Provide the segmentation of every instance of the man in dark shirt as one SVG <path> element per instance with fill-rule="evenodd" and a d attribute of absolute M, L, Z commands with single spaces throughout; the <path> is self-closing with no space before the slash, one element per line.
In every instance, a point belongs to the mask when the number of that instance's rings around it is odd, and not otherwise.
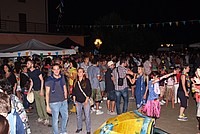
<path fill-rule="evenodd" d="M 109 61 L 107 65 L 109 66 L 107 67 L 109 67 L 105 73 L 105 89 L 107 93 L 107 113 L 111 115 L 116 115 L 116 112 L 114 111 L 115 107 L 115 98 L 116 100 L 115 93 L 115 88 L 112 78 L 112 71 L 115 67 L 114 63 L 112 62 L 114 61 Z"/>
<path fill-rule="evenodd" d="M 54 64 L 52 69 L 53 73 L 52 75 L 48 77 L 45 83 L 46 93 L 46 99 L 47 109 L 46 107 L 47 112 L 52 114 L 52 122 L 53 134 L 59 134 L 58 130 L 58 121 L 59 113 L 61 113 L 61 119 L 62 117 L 61 126 L 61 132 L 60 134 L 67 134 L 67 128 L 66 128 L 68 117 L 68 108 L 67 95 L 67 91 L 66 84 L 64 76 L 60 74 L 60 67 L 58 64 Z"/>
<path fill-rule="evenodd" d="M 46 108 L 44 98 L 44 91 L 43 86 L 44 82 L 41 71 L 39 69 L 35 69 L 34 64 L 35 63 L 31 60 L 28 60 L 27 63 L 27 68 L 29 69 L 28 73 L 28 77 L 29 76 L 31 81 L 30 86 L 29 93 L 32 88 L 34 92 L 34 97 L 35 99 L 37 112 L 39 117 L 37 121 L 40 122 L 44 123 L 44 125 L 49 125 L 49 117 L 46 112 Z"/>

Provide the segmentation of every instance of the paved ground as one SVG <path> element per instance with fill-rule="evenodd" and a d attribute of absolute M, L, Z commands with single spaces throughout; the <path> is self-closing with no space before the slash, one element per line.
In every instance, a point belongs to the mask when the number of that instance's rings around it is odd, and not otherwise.
<path fill-rule="evenodd" d="M 189 120 L 186 122 L 181 122 L 177 120 L 177 117 L 179 113 L 179 104 L 176 104 L 174 109 L 171 108 L 171 105 L 170 102 L 168 107 L 164 106 L 162 106 L 161 116 L 156 122 L 156 127 L 160 128 L 172 134 L 195 134 L 198 132 L 197 129 L 196 110 L 196 106 L 194 101 L 190 96 L 190 100 L 188 109 L 186 111 L 186 116 L 187 114 Z M 30 115 L 29 114 L 29 119 L 31 127 L 32 133 L 35 134 L 50 134 L 52 133 L 51 129 L 53 128 L 45 126 L 42 124 L 36 123 L 37 116 L 34 108 L 34 113 Z M 109 118 L 113 116 L 107 114 L 106 111 L 106 105 L 105 100 L 102 104 L 104 113 L 103 115 L 98 115 L 98 116 L 93 113 L 91 114 L 92 128 L 92 132 L 93 132 Z M 75 134 L 76 128 L 76 117 L 75 113 L 73 113 L 69 115 L 69 121 L 67 126 L 68 132 L 68 134 Z M 129 105 L 129 111 L 135 109 L 135 102 L 132 100 L 130 100 Z M 85 125 L 84 123 L 83 125 L 83 131 L 79 133 L 82 134 L 86 134 Z"/>

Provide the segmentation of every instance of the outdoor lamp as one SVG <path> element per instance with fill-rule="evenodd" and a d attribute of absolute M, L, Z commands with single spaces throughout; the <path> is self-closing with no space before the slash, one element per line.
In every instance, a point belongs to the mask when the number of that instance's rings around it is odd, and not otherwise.
<path fill-rule="evenodd" d="M 96 39 L 94 43 L 97 48 L 99 49 L 102 43 L 103 42 L 99 39 Z"/>

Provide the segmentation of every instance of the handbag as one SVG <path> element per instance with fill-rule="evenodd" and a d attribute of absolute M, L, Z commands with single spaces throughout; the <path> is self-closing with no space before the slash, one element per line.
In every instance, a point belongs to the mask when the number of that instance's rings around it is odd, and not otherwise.
<path fill-rule="evenodd" d="M 118 66 L 117 68 L 118 78 L 118 86 L 123 86 L 123 84 L 124 78 L 120 78 L 118 70 Z"/>
<path fill-rule="evenodd" d="M 79 81 L 78 80 L 78 85 L 81 91 L 86 98 L 87 96 L 83 90 L 82 89 Z M 89 102 L 91 106 L 94 105 L 94 101 L 90 96 L 89 101 Z"/>

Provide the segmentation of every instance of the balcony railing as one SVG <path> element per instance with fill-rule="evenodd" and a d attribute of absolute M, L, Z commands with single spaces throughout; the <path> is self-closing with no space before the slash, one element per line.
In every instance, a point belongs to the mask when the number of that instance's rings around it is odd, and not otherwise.
<path fill-rule="evenodd" d="M 53 33 L 51 34 L 58 33 L 62 34 L 77 35 L 85 35 L 90 33 L 91 31 L 92 30 L 88 27 L 83 25 L 61 25 L 51 24 L 39 23 L 27 22 L 23 22 L 8 20 L 0 20 L 0 32 L 7 32 L 24 33 Z"/>
<path fill-rule="evenodd" d="M 10 20 L 0 20 L 0 32 L 20 32 L 27 33 L 25 32 L 30 33 L 47 33 L 48 31 L 48 25 L 44 23 L 40 23 L 26 22 L 22 22 Z"/>

